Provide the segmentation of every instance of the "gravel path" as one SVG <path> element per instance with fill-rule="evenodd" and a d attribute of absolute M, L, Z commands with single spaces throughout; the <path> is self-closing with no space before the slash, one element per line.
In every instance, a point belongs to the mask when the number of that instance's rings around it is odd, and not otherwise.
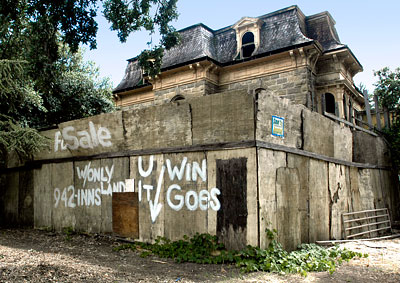
<path fill-rule="evenodd" d="M 260 272 L 242 275 L 234 266 L 224 265 L 178 264 L 171 260 L 167 260 L 154 257 L 140 258 L 138 253 L 128 250 L 116 252 L 111 249 L 118 244 L 113 238 L 104 236 L 75 235 L 68 237 L 62 234 L 29 229 L 25 230 L 19 229 L 0 229 L 0 282 L 375 282 L 400 282 L 400 238 L 383 241 L 348 243 L 342 246 L 357 251 L 370 254 L 368 258 L 356 259 L 339 267 L 335 273 L 331 275 L 325 272 L 317 273 L 311 273 L 305 278 L 298 275 L 279 275 Z"/>

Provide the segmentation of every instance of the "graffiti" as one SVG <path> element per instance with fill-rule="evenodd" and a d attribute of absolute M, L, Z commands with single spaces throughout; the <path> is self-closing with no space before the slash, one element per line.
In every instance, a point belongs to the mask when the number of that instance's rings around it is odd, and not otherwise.
<path fill-rule="evenodd" d="M 92 149 L 99 146 L 106 147 L 112 146 L 111 138 L 111 134 L 109 130 L 105 127 L 99 126 L 97 130 L 93 122 L 89 121 L 88 125 L 89 129 L 88 130 L 76 131 L 73 126 L 68 126 L 62 129 L 62 131 L 58 131 L 55 133 L 54 144 L 54 152 L 56 152 L 60 149 L 62 151 L 69 149 L 74 151 L 80 147 L 86 149 Z"/>
<path fill-rule="evenodd" d="M 146 178 L 150 177 L 153 172 L 154 164 L 154 157 L 150 155 L 147 169 L 143 168 L 143 161 L 142 157 L 138 157 L 138 171 L 141 179 L 137 180 L 137 187 L 135 187 L 135 179 L 130 179 L 126 180 L 127 187 L 127 191 L 138 191 L 138 202 L 147 201 L 149 204 L 151 220 L 154 224 L 163 206 L 159 201 L 163 181 L 166 174 L 168 175 L 170 181 L 181 181 L 184 179 L 188 182 L 207 182 L 207 163 L 205 159 L 202 160 L 201 165 L 197 162 L 189 163 L 187 157 L 184 157 L 178 165 L 172 166 L 171 160 L 167 159 L 165 163 L 161 167 L 156 186 L 154 200 L 151 199 L 151 193 L 154 189 L 154 185 L 144 184 Z M 219 210 L 221 206 L 218 196 L 221 191 L 217 188 L 213 188 L 209 191 L 204 189 L 199 192 L 192 190 L 184 192 L 179 184 L 175 183 L 167 187 L 166 196 L 166 201 L 169 207 L 176 211 L 180 211 L 185 205 L 188 210 L 193 211 L 199 209 L 204 211 L 210 208 L 215 211 Z"/>
<path fill-rule="evenodd" d="M 169 206 L 173 209 L 177 211 L 181 210 L 185 204 L 188 209 L 193 211 L 199 208 L 202 210 L 206 210 L 211 207 L 213 210 L 218 211 L 220 208 L 220 203 L 217 197 L 220 193 L 219 189 L 213 187 L 209 193 L 207 190 L 201 190 L 198 195 L 196 191 L 188 191 L 185 196 L 178 194 L 174 196 L 174 200 L 178 201 L 178 203 L 173 203 L 171 199 L 171 194 L 173 190 L 181 191 L 181 186 L 174 184 L 168 187 L 167 194 L 167 202 Z M 193 200 L 191 203 L 191 197 Z"/>
<path fill-rule="evenodd" d="M 89 162 L 84 168 L 82 171 L 79 167 L 76 167 L 78 178 L 84 180 L 83 184 L 83 188 L 85 185 L 87 180 L 90 182 L 106 182 L 110 184 L 112 177 L 114 169 L 114 165 L 113 164 L 109 170 L 108 166 L 97 168 L 92 168 L 91 166 L 91 162 Z"/>
<path fill-rule="evenodd" d="M 78 206 L 101 206 L 101 195 L 111 196 L 113 192 L 125 192 L 125 182 L 121 181 L 111 183 L 114 171 L 114 164 L 110 167 L 106 166 L 102 167 L 91 167 L 91 162 L 90 162 L 82 168 L 77 166 L 76 169 L 78 180 L 83 180 L 83 184 L 81 189 L 76 189 L 72 184 L 62 190 L 58 188 L 54 188 L 54 199 L 56 208 L 62 203 L 65 207 L 74 208 Z M 94 185 L 90 183 L 93 183 L 97 186 L 93 188 L 85 188 L 87 185 Z"/>
<path fill-rule="evenodd" d="M 154 223 L 157 219 L 162 209 L 164 204 L 160 202 L 164 180 L 166 178 L 173 183 L 165 187 L 166 189 L 165 195 L 166 203 L 173 211 L 181 211 L 185 206 L 188 211 L 195 211 L 199 210 L 204 211 L 210 209 L 217 211 L 222 207 L 218 197 L 221 193 L 218 188 L 204 189 L 199 191 L 193 190 L 184 191 L 179 183 L 183 181 L 195 184 L 207 181 L 207 163 L 205 159 L 200 162 L 188 162 L 187 157 L 183 157 L 181 161 L 177 164 L 173 165 L 170 159 L 166 159 L 165 164 L 160 164 L 160 166 L 155 166 L 154 156 L 149 156 L 146 169 L 143 165 L 143 158 L 139 156 L 137 167 L 140 178 L 114 182 L 112 181 L 114 172 L 114 165 L 95 167 L 89 161 L 85 166 L 75 166 L 76 179 L 82 186 L 78 188 L 73 185 L 68 186 L 64 188 L 55 188 L 53 194 L 55 208 L 62 206 L 69 208 L 73 208 L 83 206 L 100 206 L 102 203 L 102 196 L 111 196 L 115 192 L 137 192 L 139 202 L 147 202 L 149 206 L 151 221 Z M 159 168 L 156 184 L 149 183 L 148 180 L 154 180 L 151 175 L 156 173 L 155 168 Z"/>
<path fill-rule="evenodd" d="M 72 185 L 67 188 L 63 188 L 62 194 L 60 188 L 55 188 L 54 191 L 55 207 L 58 208 L 60 201 L 63 202 L 65 207 L 74 208 L 77 206 L 94 206 L 92 205 L 101 206 L 101 201 L 100 190 L 99 188 L 95 189 L 78 189 L 75 195 L 75 189 Z"/>

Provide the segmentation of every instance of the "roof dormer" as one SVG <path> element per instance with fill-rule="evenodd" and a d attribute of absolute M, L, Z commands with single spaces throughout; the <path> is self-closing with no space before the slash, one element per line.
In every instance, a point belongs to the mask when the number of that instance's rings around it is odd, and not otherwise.
<path fill-rule="evenodd" d="M 242 59 L 250 57 L 255 54 L 258 49 L 260 45 L 260 29 L 262 25 L 263 21 L 257 18 L 244 17 L 231 27 L 236 31 L 237 50 L 235 58 Z"/>

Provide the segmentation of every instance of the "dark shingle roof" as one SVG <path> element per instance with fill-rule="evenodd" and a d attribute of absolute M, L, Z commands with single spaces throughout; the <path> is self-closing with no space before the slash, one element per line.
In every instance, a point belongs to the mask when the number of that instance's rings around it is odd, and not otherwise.
<path fill-rule="evenodd" d="M 335 23 L 334 19 L 331 16 L 328 12 L 323 12 L 318 14 L 307 17 L 306 19 L 307 35 L 311 38 L 315 39 L 323 46 L 324 51 L 328 51 L 344 47 L 346 46 L 340 42 L 339 37 L 334 27 Z"/>
<path fill-rule="evenodd" d="M 260 46 L 253 56 L 261 56 L 264 54 L 272 53 L 284 49 L 290 49 L 300 45 L 311 44 L 315 40 L 319 42 L 325 51 L 345 46 L 339 42 L 339 41 L 334 25 L 334 21 L 328 13 L 324 12 L 310 17 L 306 17 L 304 23 L 304 16 L 297 6 L 293 6 L 259 17 L 262 22 L 260 33 Z M 231 26 L 215 31 L 202 24 L 198 24 L 186 28 L 180 31 L 181 37 L 181 43 L 177 46 L 165 52 L 162 67 L 163 70 L 172 68 L 202 59 L 207 58 L 212 60 L 221 65 L 235 63 L 235 56 L 237 51 L 236 32 Z M 133 59 L 129 61 L 124 78 L 114 91 L 114 94 L 138 87 L 142 79 L 140 68 L 136 60 Z M 307 34 L 301 32 L 305 25 Z"/>

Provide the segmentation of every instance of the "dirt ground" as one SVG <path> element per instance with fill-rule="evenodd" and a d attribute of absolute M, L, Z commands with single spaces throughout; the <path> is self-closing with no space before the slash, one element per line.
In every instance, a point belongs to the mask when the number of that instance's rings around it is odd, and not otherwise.
<path fill-rule="evenodd" d="M 74 235 L 69 238 L 62 234 L 28 229 L 0 229 L 0 282 L 375 282 L 400 282 L 400 238 L 382 241 L 350 243 L 342 245 L 352 250 L 370 254 L 368 258 L 356 259 L 342 265 L 331 276 L 327 272 L 311 273 L 305 278 L 298 275 L 280 275 L 261 272 L 246 274 L 241 274 L 238 269 L 233 266 L 227 265 L 178 264 L 173 261 L 154 257 L 141 258 L 138 253 L 128 250 L 116 252 L 111 248 L 119 244 L 114 238 L 102 236 Z"/>

